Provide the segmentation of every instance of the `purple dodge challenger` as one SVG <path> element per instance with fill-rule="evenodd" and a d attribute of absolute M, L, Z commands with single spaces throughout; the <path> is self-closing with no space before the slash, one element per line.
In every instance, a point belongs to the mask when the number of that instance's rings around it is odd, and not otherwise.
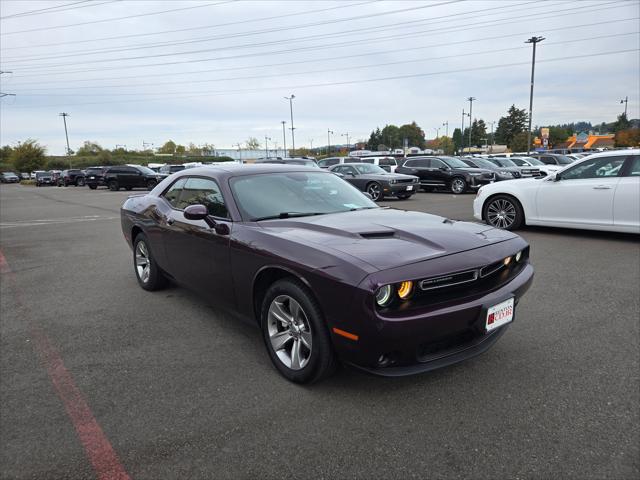
<path fill-rule="evenodd" d="M 286 165 L 221 165 L 183 170 L 168 177 L 147 194 L 127 198 L 121 209 L 122 232 L 133 251 L 133 268 L 139 284 L 144 290 L 158 290 L 171 280 L 197 291 L 212 303 L 258 325 L 275 368 L 290 381 L 308 383 L 327 377 L 341 361 L 378 375 L 399 376 L 428 371 L 470 358 L 489 349 L 512 322 L 517 304 L 530 285 L 533 277 L 528 244 L 516 234 L 478 224 L 454 221 L 436 215 L 378 207 L 369 197 L 329 171 Z"/>

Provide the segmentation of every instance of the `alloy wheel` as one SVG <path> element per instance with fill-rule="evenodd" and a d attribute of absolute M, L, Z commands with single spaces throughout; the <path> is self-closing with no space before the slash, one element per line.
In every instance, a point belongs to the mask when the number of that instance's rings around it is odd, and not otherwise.
<path fill-rule="evenodd" d="M 137 273 L 139 278 L 141 282 L 146 284 L 149 280 L 150 274 L 150 260 L 147 247 L 144 241 L 139 241 L 136 246 L 135 255 L 135 264 Z"/>
<path fill-rule="evenodd" d="M 492 226 L 505 229 L 509 228 L 515 222 L 517 213 L 516 208 L 513 203 L 505 199 L 499 199 L 494 201 L 488 206 L 486 215 L 488 221 Z"/>
<path fill-rule="evenodd" d="M 367 193 L 369 193 L 375 202 L 379 199 L 381 194 L 381 189 L 379 184 L 373 183 L 367 187 Z"/>
<path fill-rule="evenodd" d="M 459 179 L 454 179 L 452 182 L 452 189 L 454 193 L 459 194 L 463 193 L 465 188 L 465 183 L 463 180 Z"/>
<path fill-rule="evenodd" d="M 311 357 L 312 345 L 312 334 L 309 319 L 300 304 L 289 295 L 279 295 L 272 301 L 268 311 L 267 324 L 269 340 L 272 348 L 283 365 L 292 370 L 301 370 L 307 365 Z"/>

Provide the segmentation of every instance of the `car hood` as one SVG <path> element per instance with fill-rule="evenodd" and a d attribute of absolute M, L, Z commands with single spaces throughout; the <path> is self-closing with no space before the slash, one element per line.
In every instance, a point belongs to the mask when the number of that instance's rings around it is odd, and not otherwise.
<path fill-rule="evenodd" d="M 418 177 L 411 175 L 395 173 L 386 173 L 384 174 L 365 174 L 360 176 L 368 179 L 384 181 L 388 181 L 394 179 L 398 180 L 403 179 L 407 180 L 410 179 L 414 179 Z M 345 178 L 349 178 L 347 175 Z"/>
<path fill-rule="evenodd" d="M 466 167 L 468 168 L 457 167 L 453 170 L 470 173 L 474 173 L 479 174 L 477 173 L 486 174 L 491 174 L 494 172 L 491 170 L 482 168 Z"/>
<path fill-rule="evenodd" d="M 516 238 L 516 234 L 475 223 L 454 221 L 426 213 L 379 208 L 375 209 L 307 217 L 259 222 L 260 226 L 269 234 L 302 244 L 311 245 L 328 252 L 332 252 L 356 258 L 377 270 L 383 270 L 478 248 Z"/>

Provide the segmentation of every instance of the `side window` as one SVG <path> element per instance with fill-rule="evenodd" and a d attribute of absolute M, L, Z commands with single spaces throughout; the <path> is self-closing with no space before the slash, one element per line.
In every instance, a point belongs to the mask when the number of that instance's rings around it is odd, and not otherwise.
<path fill-rule="evenodd" d="M 629 176 L 640 176 L 640 156 L 635 155 L 631 158 L 629 167 L 626 175 Z"/>
<path fill-rule="evenodd" d="M 208 179 L 191 177 L 187 179 L 180 195 L 177 208 L 183 209 L 190 205 L 199 204 L 206 206 L 210 215 L 223 218 L 228 218 L 228 213 L 220 189 L 215 181 Z"/>
<path fill-rule="evenodd" d="M 333 167 L 332 171 L 338 173 L 344 173 L 344 168 L 346 168 L 342 166 L 338 166 L 334 168 Z"/>
<path fill-rule="evenodd" d="M 353 167 L 349 166 L 348 167 L 344 167 L 343 171 L 341 173 L 350 175 L 354 174 L 353 175 L 357 174 L 356 170 Z"/>
<path fill-rule="evenodd" d="M 182 178 L 177 181 L 165 192 L 163 196 L 174 208 L 178 208 L 178 200 L 181 192 L 186 180 L 185 178 Z"/>
<path fill-rule="evenodd" d="M 363 158 L 362 161 L 362 163 L 366 163 L 373 164 L 375 163 L 375 160 L 371 158 Z"/>
<path fill-rule="evenodd" d="M 540 160 L 544 163 L 548 165 L 555 165 L 556 163 L 552 157 L 546 156 L 540 156 Z"/>
<path fill-rule="evenodd" d="M 318 166 L 323 167 L 328 166 L 328 160 L 321 160 L 317 162 L 318 164 Z"/>
<path fill-rule="evenodd" d="M 623 156 L 617 156 L 613 157 L 602 157 L 584 161 L 578 165 L 567 170 L 561 174 L 561 179 L 564 180 L 585 179 L 618 176 L 625 159 Z"/>
<path fill-rule="evenodd" d="M 329 159 L 331 160 L 327 160 L 327 165 L 331 166 L 334 165 L 336 165 L 341 162 L 340 161 L 339 159 Z"/>
<path fill-rule="evenodd" d="M 431 164 L 431 168 L 437 169 L 442 168 L 447 166 L 441 160 L 437 159 L 432 159 L 430 160 Z"/>

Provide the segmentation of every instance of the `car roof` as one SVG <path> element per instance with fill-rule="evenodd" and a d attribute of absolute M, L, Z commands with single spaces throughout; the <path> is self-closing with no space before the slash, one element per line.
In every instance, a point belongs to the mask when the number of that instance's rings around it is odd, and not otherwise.
<path fill-rule="evenodd" d="M 195 176 L 199 175 L 223 177 L 228 178 L 238 176 L 272 173 L 295 172 L 305 172 L 328 173 L 326 170 L 302 165 L 266 163 L 240 164 L 228 161 L 229 165 L 207 165 L 183 170 L 175 173 L 176 177 L 185 176 Z"/>

